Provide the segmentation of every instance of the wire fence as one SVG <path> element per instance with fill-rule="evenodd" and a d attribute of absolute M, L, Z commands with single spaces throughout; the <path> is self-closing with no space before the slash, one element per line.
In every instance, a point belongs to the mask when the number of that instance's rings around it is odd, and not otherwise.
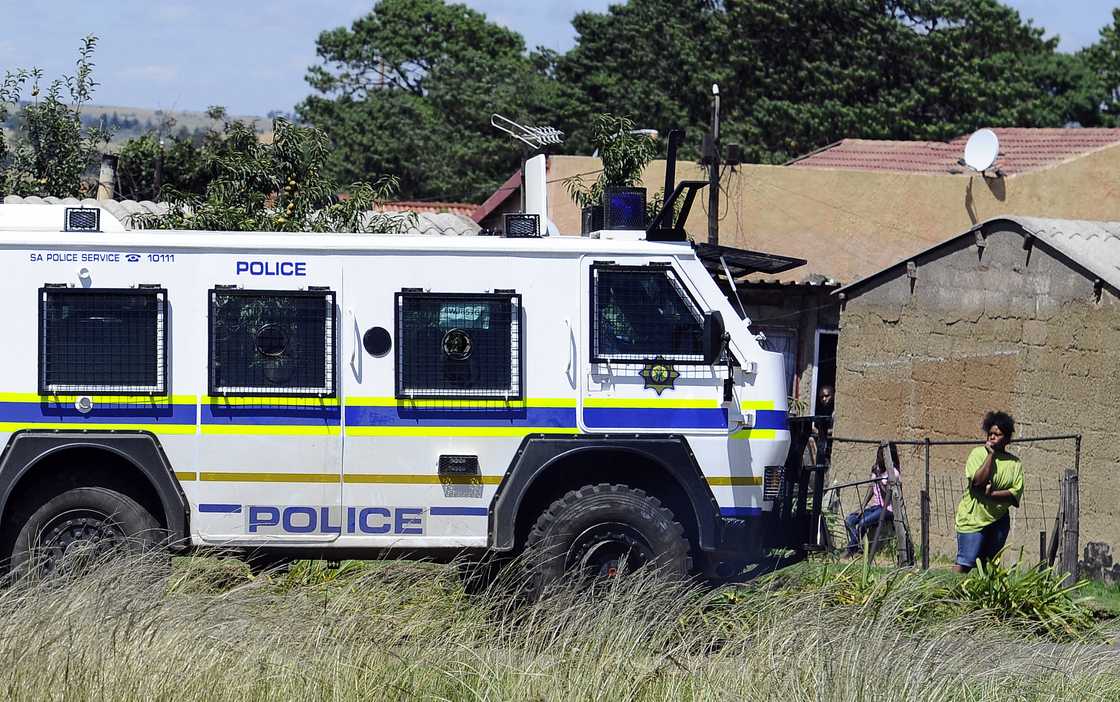
<path fill-rule="evenodd" d="M 829 475 L 836 497 L 824 500 L 842 517 L 862 511 L 869 475 L 882 447 L 893 447 L 892 459 L 898 471 L 897 482 L 899 499 L 906 513 L 908 537 L 920 551 L 923 566 L 927 568 L 931 558 L 952 558 L 956 552 L 956 508 L 966 489 L 964 467 L 970 450 L 983 445 L 981 440 L 953 439 L 883 440 L 862 438 L 834 437 Z M 1065 521 L 1062 516 L 1064 475 L 1071 470 L 1075 477 L 1080 467 L 1080 435 L 1058 435 L 1015 439 L 1009 450 L 1021 459 L 1024 470 L 1024 489 L 1018 508 L 1011 510 L 1011 532 L 1007 543 L 1009 551 L 1025 561 L 1052 558 Z"/>

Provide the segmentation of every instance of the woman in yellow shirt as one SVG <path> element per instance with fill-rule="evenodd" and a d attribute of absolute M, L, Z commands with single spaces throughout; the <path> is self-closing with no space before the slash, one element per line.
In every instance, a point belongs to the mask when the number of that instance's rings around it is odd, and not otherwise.
<path fill-rule="evenodd" d="M 1020 459 L 1007 451 L 1014 429 L 1014 419 L 1003 411 L 990 411 L 983 417 L 982 426 L 987 438 L 984 446 L 975 448 L 968 457 L 965 468 L 968 484 L 956 511 L 956 526 L 958 551 L 953 571 L 964 573 L 975 567 L 977 561 L 987 562 L 995 558 L 1004 547 L 1010 530 L 1009 510 L 1011 506 L 1018 507 L 1023 490 L 1023 473 Z"/>

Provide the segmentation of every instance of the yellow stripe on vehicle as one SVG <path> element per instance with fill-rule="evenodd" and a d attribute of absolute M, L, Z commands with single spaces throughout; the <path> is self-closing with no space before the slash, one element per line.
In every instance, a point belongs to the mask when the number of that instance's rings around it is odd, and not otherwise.
<path fill-rule="evenodd" d="M 480 400 L 414 399 L 387 397 L 346 397 L 345 405 L 355 407 L 361 406 L 384 407 L 461 409 L 513 409 L 529 407 L 536 408 L 559 408 L 576 406 L 576 398 L 536 398 L 521 400 L 488 399 Z"/>
<path fill-rule="evenodd" d="M 535 434 L 580 434 L 580 429 L 564 427 L 491 427 L 467 426 L 347 426 L 346 435 L 352 437 L 519 437 Z"/>
<path fill-rule="evenodd" d="M 750 439 L 766 440 L 767 439 L 776 439 L 778 430 L 770 429 L 743 429 L 733 433 L 730 438 L 735 440 Z"/>
<path fill-rule="evenodd" d="M 763 478 L 754 476 L 727 476 L 721 477 L 718 476 L 714 477 L 707 477 L 706 480 L 710 486 L 761 486 L 763 483 Z"/>
<path fill-rule="evenodd" d="M 181 481 L 193 481 L 197 480 L 198 474 L 193 471 L 175 471 L 175 477 Z"/>
<path fill-rule="evenodd" d="M 220 472 L 204 471 L 199 473 L 199 480 L 215 482 L 261 482 L 284 483 L 337 483 L 341 482 L 340 474 L 324 473 L 291 473 L 269 472 Z"/>
<path fill-rule="evenodd" d="M 248 425 L 204 424 L 201 428 L 201 433 L 211 435 L 257 435 L 280 436 L 335 436 L 340 434 L 340 427 L 336 425 L 322 426 L 287 425 Z"/>
<path fill-rule="evenodd" d="M 775 409 L 775 402 L 772 400 L 750 400 L 740 402 L 740 409 L 745 410 L 770 410 Z"/>
<path fill-rule="evenodd" d="M 586 398 L 583 403 L 583 407 L 600 408 L 611 408 L 626 409 L 630 408 L 685 409 L 717 409 L 722 406 L 719 401 L 712 399 L 681 399 L 639 398 L 635 399 L 615 398 Z"/>
<path fill-rule="evenodd" d="M 472 475 L 443 475 L 421 474 L 370 474 L 348 473 L 343 475 L 343 482 L 350 484 L 410 484 L 433 485 L 445 484 L 468 485 L 499 485 L 503 476 L 486 475 L 482 476 Z"/>
<path fill-rule="evenodd" d="M 202 397 L 202 404 L 234 406 L 302 407 L 337 407 L 340 403 L 339 398 L 317 397 L 283 397 L 261 396 L 207 396 Z"/>
<path fill-rule="evenodd" d="M 71 422 L 0 422 L 0 432 L 12 432 L 22 430 L 49 429 L 83 431 L 147 431 L 158 434 L 196 434 L 196 428 L 195 424 L 115 424 L 84 422 L 78 421 Z"/>

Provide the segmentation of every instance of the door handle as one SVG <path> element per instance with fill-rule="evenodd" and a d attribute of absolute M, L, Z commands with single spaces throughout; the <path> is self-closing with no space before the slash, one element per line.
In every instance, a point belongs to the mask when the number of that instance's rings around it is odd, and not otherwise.
<path fill-rule="evenodd" d="M 576 386 L 576 380 L 574 370 L 575 353 L 574 336 L 572 327 L 569 319 L 565 318 L 563 321 L 566 335 L 566 341 L 568 348 L 568 358 L 565 373 L 570 384 L 574 389 Z"/>

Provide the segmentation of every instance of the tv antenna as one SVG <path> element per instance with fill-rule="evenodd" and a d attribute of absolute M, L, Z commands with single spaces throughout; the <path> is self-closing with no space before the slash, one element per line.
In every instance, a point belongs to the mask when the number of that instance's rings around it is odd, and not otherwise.
<path fill-rule="evenodd" d="M 563 140 L 563 132 L 551 126 L 525 126 L 497 113 L 492 113 L 491 125 L 497 129 L 506 133 L 522 143 L 521 180 L 521 211 L 525 212 L 527 204 L 526 165 L 531 151 L 539 151 L 548 146 L 561 144 Z"/>
<path fill-rule="evenodd" d="M 964 156 L 960 163 L 983 175 L 995 162 L 999 153 L 999 141 L 997 135 L 990 129 L 980 129 L 972 134 L 965 145 Z"/>
<path fill-rule="evenodd" d="M 528 126 L 522 125 L 499 114 L 493 113 L 491 121 L 492 126 L 506 133 L 520 141 L 533 150 L 539 150 L 547 146 L 560 144 L 563 140 L 563 132 L 551 126 Z"/>

